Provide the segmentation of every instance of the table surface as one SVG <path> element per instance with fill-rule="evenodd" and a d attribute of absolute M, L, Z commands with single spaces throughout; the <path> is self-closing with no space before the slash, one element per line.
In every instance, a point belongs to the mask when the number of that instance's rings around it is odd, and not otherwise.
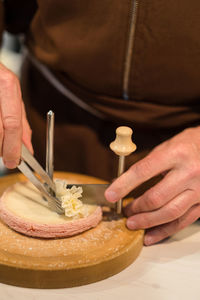
<path fill-rule="evenodd" d="M 191 225 L 164 242 L 148 247 L 144 247 L 140 255 L 133 264 L 120 273 L 103 281 L 85 286 L 73 288 L 52 290 L 45 290 L 21 288 L 2 284 L 0 284 L 0 300 L 18 299 L 23 300 L 64 300 L 68 299 L 79 300 L 94 300 L 98 299 L 109 300 L 119 299 L 130 300 L 136 299 L 169 300 L 195 300 L 200 299 L 200 219 L 197 222 Z"/>

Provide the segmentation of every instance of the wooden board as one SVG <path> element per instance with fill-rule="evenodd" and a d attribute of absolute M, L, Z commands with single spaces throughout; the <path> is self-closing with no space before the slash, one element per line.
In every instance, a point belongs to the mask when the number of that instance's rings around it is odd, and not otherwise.
<path fill-rule="evenodd" d="M 37 288 L 55 288 L 79 286 L 101 280 L 111 276 L 121 271 L 133 262 L 137 257 L 142 249 L 144 232 L 142 230 L 136 231 L 131 231 L 127 229 L 125 224 L 126 218 L 114 218 L 109 214 L 105 215 L 103 220 L 97 227 L 76 236 L 70 238 L 54 239 L 41 239 L 28 237 L 14 231 L 0 221 L 0 282 L 18 286 Z M 55 172 L 55 177 L 68 179 L 70 182 L 79 183 L 104 183 L 99 179 L 83 175 L 70 173 Z M 24 181 L 25 177 L 21 174 L 12 174 L 4 177 L 0 179 L 0 195 L 9 186 L 18 181 Z"/>

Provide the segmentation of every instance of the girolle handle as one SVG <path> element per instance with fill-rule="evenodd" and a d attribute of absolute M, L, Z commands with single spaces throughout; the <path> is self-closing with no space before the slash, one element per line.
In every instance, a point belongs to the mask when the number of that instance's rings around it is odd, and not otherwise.
<path fill-rule="evenodd" d="M 136 145 L 133 143 L 132 138 L 132 134 L 133 132 L 131 128 L 125 126 L 121 126 L 116 129 L 116 137 L 114 141 L 110 144 L 110 147 L 113 152 L 119 156 L 118 171 L 118 177 L 124 172 L 125 160 L 125 156 L 127 156 L 136 150 Z M 116 208 L 117 214 L 121 214 L 122 208 L 122 199 L 120 199 L 116 204 Z"/>
<path fill-rule="evenodd" d="M 121 126 L 116 129 L 116 138 L 110 145 L 111 150 L 116 154 L 120 156 L 127 156 L 136 150 L 136 146 L 132 141 L 132 134 L 133 132 L 131 128 L 125 126 Z"/>

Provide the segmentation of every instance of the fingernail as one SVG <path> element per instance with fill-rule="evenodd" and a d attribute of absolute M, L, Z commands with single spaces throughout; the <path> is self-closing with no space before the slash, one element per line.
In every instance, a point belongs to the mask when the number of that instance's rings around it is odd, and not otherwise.
<path fill-rule="evenodd" d="M 115 202 L 119 200 L 119 198 L 115 191 L 109 190 L 111 191 L 106 191 L 105 194 L 106 199 L 111 202 Z"/>
<path fill-rule="evenodd" d="M 12 161 L 5 161 L 4 163 L 7 168 L 12 169 L 17 167 L 18 163 L 18 161 L 10 160 Z"/>
<path fill-rule="evenodd" d="M 137 225 L 135 221 L 131 219 L 128 219 L 127 222 L 127 227 L 132 230 L 137 229 Z"/>

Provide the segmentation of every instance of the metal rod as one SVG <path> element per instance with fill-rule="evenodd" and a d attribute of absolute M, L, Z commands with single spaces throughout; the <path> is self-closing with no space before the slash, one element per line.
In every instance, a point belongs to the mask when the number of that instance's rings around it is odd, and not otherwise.
<path fill-rule="evenodd" d="M 119 156 L 119 160 L 118 171 L 118 177 L 122 175 L 124 172 L 125 160 L 125 156 Z"/>
<path fill-rule="evenodd" d="M 123 174 L 125 166 L 125 156 L 119 156 L 118 171 L 118 177 Z M 121 214 L 122 208 L 122 199 L 120 199 L 116 204 L 116 208 L 117 214 Z"/>
<path fill-rule="evenodd" d="M 53 180 L 54 164 L 54 112 L 50 110 L 47 114 L 47 125 L 46 144 L 46 171 L 51 179 Z"/>

